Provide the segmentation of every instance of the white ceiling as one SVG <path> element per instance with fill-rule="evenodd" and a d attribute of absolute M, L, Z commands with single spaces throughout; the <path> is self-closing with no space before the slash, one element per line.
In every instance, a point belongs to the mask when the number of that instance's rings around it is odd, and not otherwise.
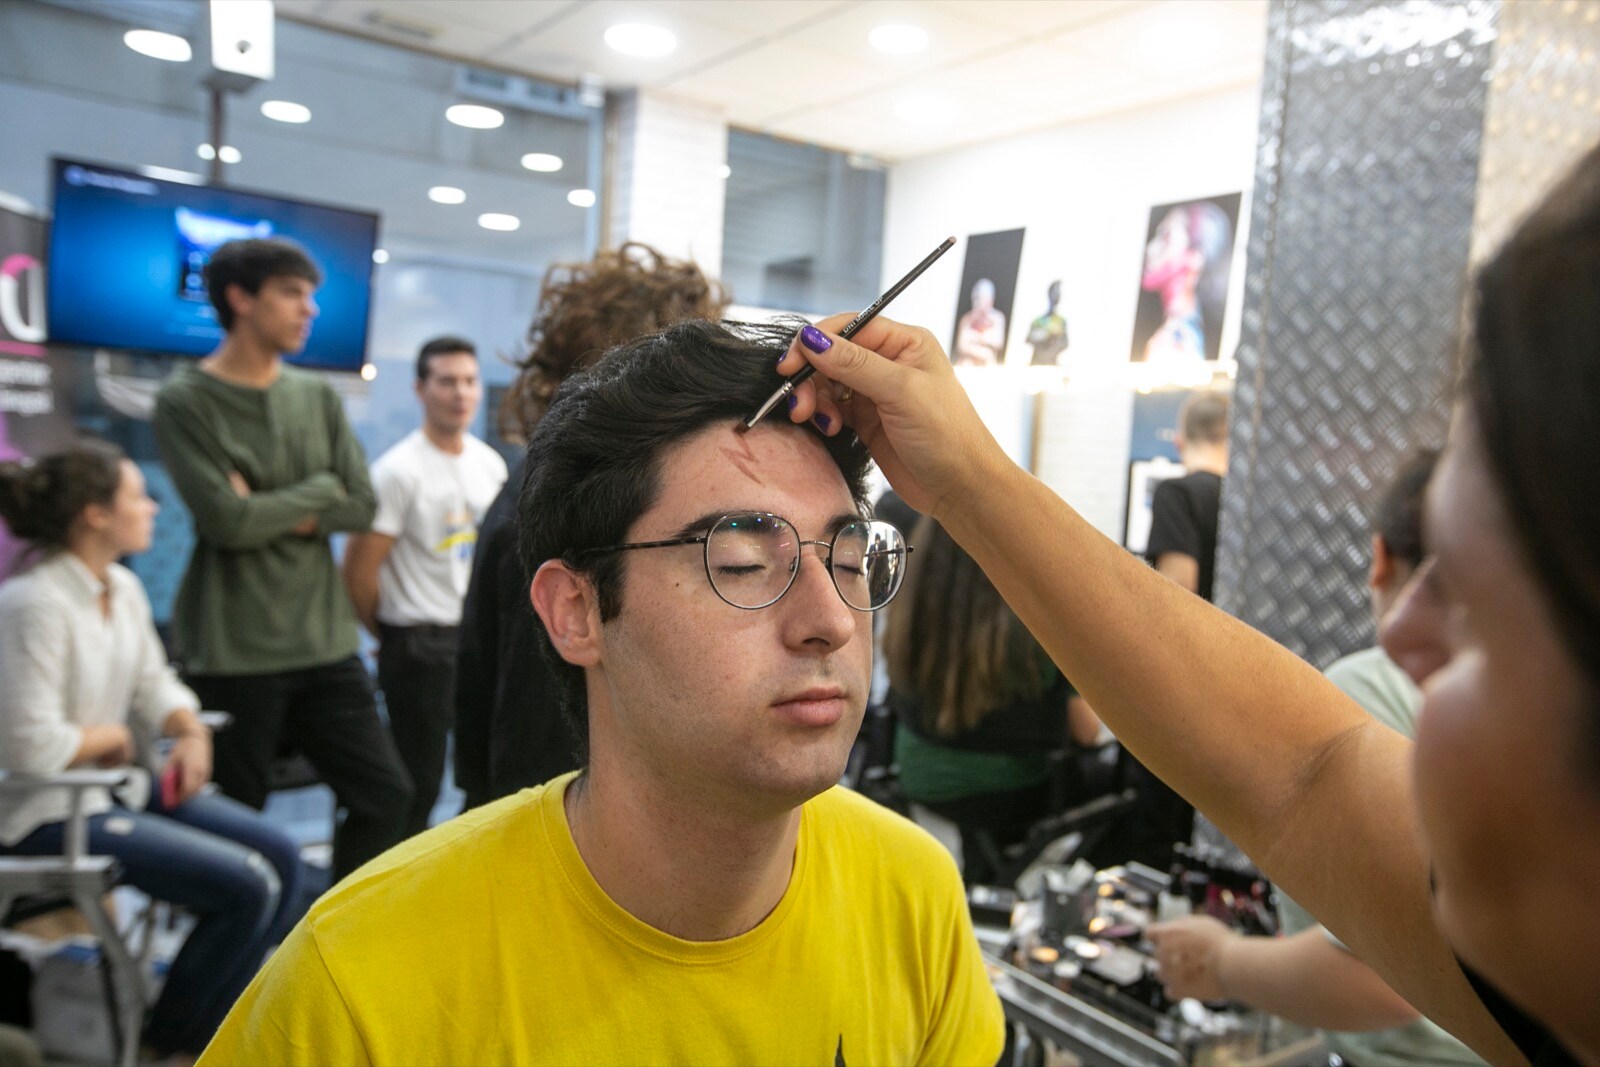
<path fill-rule="evenodd" d="M 1254 82 L 1262 67 L 1267 0 L 275 0 L 282 16 L 407 45 L 461 60 L 567 82 L 596 77 L 608 88 L 644 87 L 718 107 L 735 126 L 895 160 Z M 604 45 L 605 29 L 632 20 L 671 29 L 679 41 L 675 52 L 658 59 L 626 58 Z M 868 45 L 868 32 L 884 23 L 912 23 L 929 33 L 928 49 L 910 56 L 887 56 Z M 928 114 L 920 122 L 898 116 L 895 106 L 915 97 Z"/>

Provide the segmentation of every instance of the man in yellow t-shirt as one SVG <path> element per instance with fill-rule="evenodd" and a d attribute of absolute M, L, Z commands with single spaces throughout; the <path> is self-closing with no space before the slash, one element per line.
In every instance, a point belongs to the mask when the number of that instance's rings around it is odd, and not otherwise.
<path fill-rule="evenodd" d="M 894 814 L 836 786 L 865 707 L 871 664 L 871 613 L 895 594 L 908 557 L 900 532 L 865 515 L 867 452 L 849 431 L 829 438 L 775 418 L 742 435 L 734 427 L 777 383 L 771 369 L 790 341 L 782 329 L 687 322 L 624 346 L 566 384 L 532 439 L 518 520 L 542 647 L 558 664 L 584 770 L 456 818 L 369 863 L 321 900 L 246 991 L 202 1059 L 202 1064 L 995 1064 L 1003 1047 L 1003 1014 L 986 977 L 953 861 L 929 836 Z M 815 351 L 829 339 L 808 326 L 800 341 Z"/>

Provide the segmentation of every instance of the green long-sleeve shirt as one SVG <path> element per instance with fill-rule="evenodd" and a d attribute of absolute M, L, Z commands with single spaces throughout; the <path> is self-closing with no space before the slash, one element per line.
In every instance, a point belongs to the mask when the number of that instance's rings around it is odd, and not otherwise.
<path fill-rule="evenodd" d="M 335 531 L 367 530 L 376 508 L 365 457 L 345 418 L 339 397 L 329 385 L 313 374 L 286 365 L 275 383 L 264 389 L 235 385 L 190 365 L 179 368 L 160 389 L 154 415 L 154 431 L 164 463 L 193 517 L 196 541 L 174 608 L 174 634 L 187 672 L 229 675 L 272 673 L 328 664 L 352 655 L 359 645 L 355 616 L 332 559 L 328 536 Z M 309 515 L 318 517 L 316 534 L 299 536 L 291 531 Z M 242 497 L 230 483 L 230 472 L 241 474 L 251 491 Z"/>

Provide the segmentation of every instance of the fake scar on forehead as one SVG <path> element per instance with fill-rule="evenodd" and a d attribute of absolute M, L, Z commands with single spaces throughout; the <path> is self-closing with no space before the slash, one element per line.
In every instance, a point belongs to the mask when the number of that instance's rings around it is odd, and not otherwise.
<path fill-rule="evenodd" d="M 719 445 L 719 451 L 735 466 L 751 480 L 758 484 L 764 484 L 764 480 L 759 474 L 755 455 L 750 446 L 748 437 L 741 435 L 732 436 L 732 443 Z"/>

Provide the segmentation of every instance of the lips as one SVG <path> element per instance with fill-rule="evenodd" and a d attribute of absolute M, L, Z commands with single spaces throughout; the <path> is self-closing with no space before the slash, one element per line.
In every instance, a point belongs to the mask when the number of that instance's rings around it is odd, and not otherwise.
<path fill-rule="evenodd" d="M 773 704 L 773 708 L 779 717 L 797 725 L 817 728 L 830 726 L 842 719 L 848 708 L 845 690 L 837 686 L 821 686 L 810 688 L 782 699 Z"/>

